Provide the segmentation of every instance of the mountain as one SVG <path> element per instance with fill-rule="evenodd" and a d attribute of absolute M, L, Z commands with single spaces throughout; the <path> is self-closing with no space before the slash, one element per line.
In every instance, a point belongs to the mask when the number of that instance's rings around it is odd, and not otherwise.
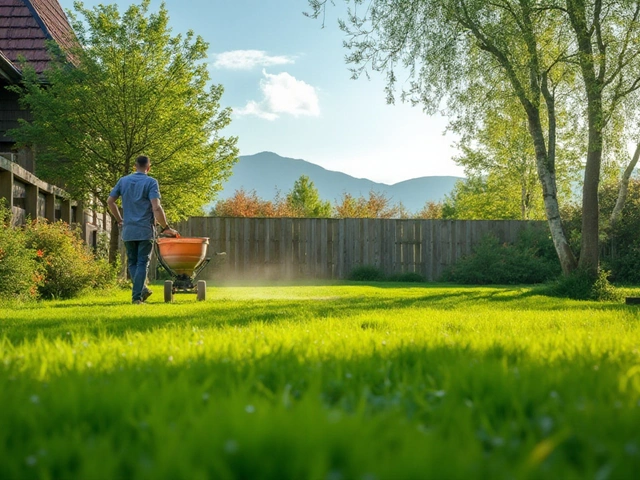
<path fill-rule="evenodd" d="M 262 152 L 253 155 L 241 156 L 233 168 L 233 174 L 217 197 L 219 199 L 226 199 L 232 196 L 236 190 L 242 188 L 246 191 L 255 190 L 260 198 L 271 201 L 275 196 L 278 189 L 283 197 L 291 190 L 295 181 L 302 175 L 308 176 L 318 190 L 321 198 L 336 203 L 345 191 L 354 196 L 367 196 L 371 190 L 383 193 L 395 203 L 402 202 L 409 212 L 416 212 L 422 208 L 427 201 L 440 201 L 451 191 L 455 183 L 461 177 L 445 176 L 428 176 L 408 180 L 391 185 L 353 177 L 344 173 L 333 171 L 303 160 L 283 157 L 271 152 Z"/>

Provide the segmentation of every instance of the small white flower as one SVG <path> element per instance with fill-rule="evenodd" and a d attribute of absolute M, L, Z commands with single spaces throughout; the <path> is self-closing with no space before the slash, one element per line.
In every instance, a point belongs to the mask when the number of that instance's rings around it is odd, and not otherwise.
<path fill-rule="evenodd" d="M 30 400 L 31 403 L 35 404 L 39 404 L 40 401 L 39 396 L 34 394 L 35 395 L 31 395 Z"/>
<path fill-rule="evenodd" d="M 224 448 L 225 453 L 229 454 L 233 454 L 237 452 L 238 450 L 238 444 L 235 440 L 231 439 L 230 439 L 225 442 L 223 449 Z"/>
<path fill-rule="evenodd" d="M 174 361 L 173 356 L 169 356 L 168 358 L 168 362 L 170 362 L 170 363 Z"/>
<path fill-rule="evenodd" d="M 334 470 L 328 473 L 326 477 L 326 480 L 341 480 L 344 478 L 342 473 L 340 471 Z"/>
<path fill-rule="evenodd" d="M 252 405 L 248 405 L 245 407 L 245 411 L 250 414 L 254 413 L 255 411 L 255 407 Z"/>

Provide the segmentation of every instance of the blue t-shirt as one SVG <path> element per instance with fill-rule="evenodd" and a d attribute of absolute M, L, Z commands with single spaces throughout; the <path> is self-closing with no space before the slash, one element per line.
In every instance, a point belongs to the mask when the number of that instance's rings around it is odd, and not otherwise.
<path fill-rule="evenodd" d="M 154 217 L 151 200 L 160 198 L 158 181 L 144 173 L 136 172 L 119 179 L 109 196 L 117 198 L 122 197 L 123 220 L 122 241 L 129 241 L 152 240 L 154 237 Z"/>

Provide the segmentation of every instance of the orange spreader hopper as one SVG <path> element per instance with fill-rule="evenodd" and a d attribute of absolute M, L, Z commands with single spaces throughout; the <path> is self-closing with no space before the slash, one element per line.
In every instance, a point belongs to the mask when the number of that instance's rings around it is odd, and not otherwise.
<path fill-rule="evenodd" d="M 176 238 L 166 237 L 157 239 L 157 244 L 159 249 L 159 253 L 166 265 L 178 275 L 184 275 L 191 277 L 196 269 L 200 266 L 205 259 L 209 242 L 209 238 L 205 237 L 180 237 Z"/>

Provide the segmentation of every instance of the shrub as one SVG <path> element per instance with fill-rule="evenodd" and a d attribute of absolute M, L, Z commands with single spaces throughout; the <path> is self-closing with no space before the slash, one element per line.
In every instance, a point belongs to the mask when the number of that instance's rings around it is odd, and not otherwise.
<path fill-rule="evenodd" d="M 385 275 L 383 271 L 377 267 L 368 265 L 355 267 L 350 273 L 349 280 L 358 281 L 385 281 Z"/>
<path fill-rule="evenodd" d="M 548 288 L 547 293 L 548 295 L 570 298 L 580 300 L 615 301 L 619 301 L 622 297 L 622 293 L 615 288 L 609 281 L 610 272 L 600 269 L 596 278 L 583 270 L 577 270 L 569 275 L 563 276 L 558 279 Z"/>
<path fill-rule="evenodd" d="M 602 260 L 603 268 L 611 272 L 612 281 L 636 284 L 640 284 L 640 243 L 634 242 L 633 244 L 625 246 L 624 249 L 620 249 L 615 256 L 605 256 Z"/>
<path fill-rule="evenodd" d="M 39 286 L 40 295 L 47 298 L 68 298 L 78 295 L 82 290 L 96 286 L 103 287 L 115 279 L 115 273 L 108 263 L 96 261 L 92 253 L 76 232 L 70 230 L 67 224 L 63 222 L 52 223 L 39 221 L 31 224 L 26 231 L 27 245 L 38 252 L 38 259 L 44 271 L 44 283 Z"/>
<path fill-rule="evenodd" d="M 95 258 L 95 265 L 96 273 L 91 286 L 97 289 L 107 289 L 116 286 L 118 282 L 118 274 L 120 270 L 120 263 L 113 265 L 110 264 L 106 258 Z"/>
<path fill-rule="evenodd" d="M 388 280 L 396 282 L 405 282 L 410 283 L 412 282 L 417 283 L 426 282 L 425 278 L 420 274 L 416 272 L 407 272 L 405 273 L 399 274 L 391 276 Z"/>
<path fill-rule="evenodd" d="M 4 201 L 0 201 L 0 297 L 5 298 L 23 299 L 24 300 L 38 298 L 38 287 L 42 284 L 43 276 L 37 260 L 37 251 L 27 247 L 25 234 L 23 230 L 11 226 L 11 213 L 6 206 Z"/>
<path fill-rule="evenodd" d="M 560 266 L 551 241 L 546 233 L 530 229 L 525 229 L 520 234 L 517 242 L 513 245 L 503 244 L 492 234 L 486 235 L 481 241 L 472 254 L 463 258 L 444 272 L 441 280 L 465 284 L 526 284 L 541 283 L 557 277 L 560 273 Z"/>

